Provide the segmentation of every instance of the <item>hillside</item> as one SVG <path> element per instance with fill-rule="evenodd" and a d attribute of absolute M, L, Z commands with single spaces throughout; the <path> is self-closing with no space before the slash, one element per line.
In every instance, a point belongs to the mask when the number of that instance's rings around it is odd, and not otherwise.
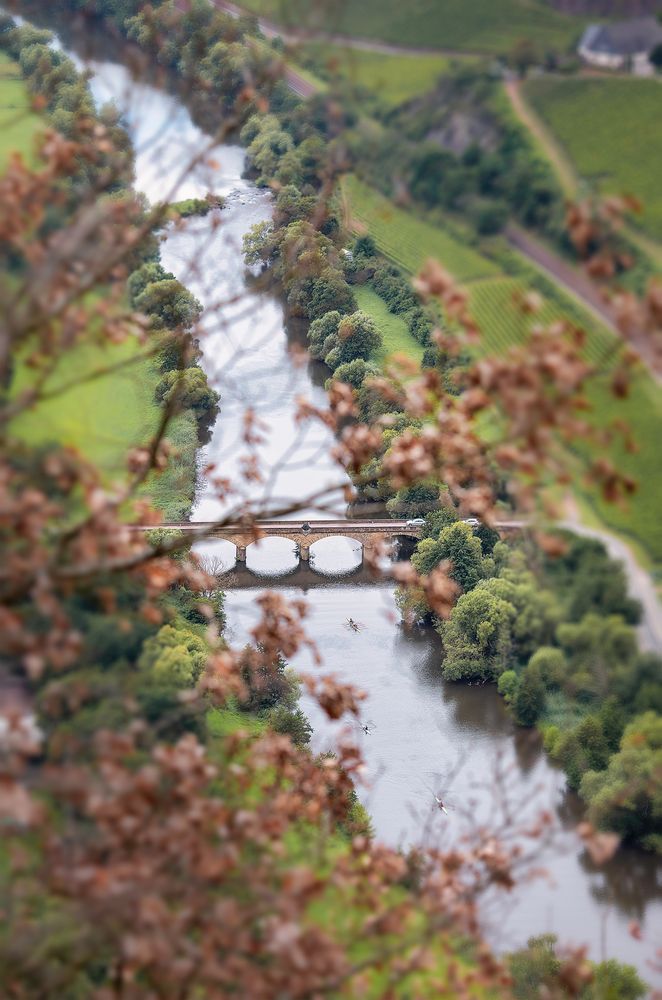
<path fill-rule="evenodd" d="M 581 21 L 553 10 L 541 0 L 457 0 L 419 0 L 414 4 L 405 5 L 394 0 L 366 0 L 362 4 L 312 5 L 302 0 L 249 0 L 244 6 L 281 24 L 381 40 L 397 45 L 488 52 L 505 52 L 519 39 L 526 38 L 547 47 L 568 48 L 581 30 Z"/>
<path fill-rule="evenodd" d="M 612 193 L 631 193 L 641 200 L 645 208 L 640 224 L 652 235 L 662 239 L 662 194 L 659 183 L 659 165 L 662 155 L 662 133 L 652 126 L 659 120 L 660 90 L 657 81 L 626 78 L 612 79 L 602 77 L 591 79 L 566 79 L 553 78 L 530 80 L 525 84 L 525 95 L 552 131 L 573 163 L 578 174 L 601 191 Z"/>

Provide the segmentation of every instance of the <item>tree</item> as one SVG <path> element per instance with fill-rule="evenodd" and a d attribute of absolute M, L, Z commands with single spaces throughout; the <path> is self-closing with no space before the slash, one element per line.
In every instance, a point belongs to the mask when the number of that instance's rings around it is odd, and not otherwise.
<path fill-rule="evenodd" d="M 521 567 L 517 559 L 514 565 L 507 565 L 501 569 L 498 576 L 482 582 L 480 586 L 509 602 L 516 608 L 516 617 L 513 624 L 514 653 L 521 662 L 525 662 L 540 645 L 548 643 L 553 639 L 556 626 L 560 616 L 560 610 L 553 594 L 541 588 L 531 573 Z"/>
<path fill-rule="evenodd" d="M 148 283 L 140 294 L 135 297 L 135 305 L 136 309 L 154 318 L 158 325 L 171 329 L 180 328 L 189 330 L 196 323 L 202 313 L 202 306 L 188 290 L 176 279 L 165 278 L 158 281 Z"/>
<path fill-rule="evenodd" d="M 637 717 L 626 726 L 621 742 L 621 750 L 610 758 L 607 769 L 599 772 L 589 771 L 582 779 L 580 793 L 589 805 L 589 817 L 597 826 L 615 831 L 625 838 L 662 853 L 662 724 L 662 718 L 652 711 Z"/>
<path fill-rule="evenodd" d="M 519 689 L 520 681 L 518 674 L 513 670 L 506 670 L 498 679 L 497 689 L 499 694 L 503 697 L 508 704 L 512 704 L 515 700 Z"/>
<path fill-rule="evenodd" d="M 566 689 L 582 698 L 606 697 L 614 690 L 617 683 L 629 674 L 636 655 L 636 641 L 634 631 L 618 616 L 602 617 L 592 613 L 587 615 L 577 624 L 566 623 L 558 626 L 556 636 L 569 661 L 569 668 Z"/>
<path fill-rule="evenodd" d="M 457 522 L 459 518 L 457 512 L 450 501 L 445 490 L 439 509 L 432 511 L 425 516 L 425 525 L 422 530 L 423 538 L 429 538 L 438 539 L 439 535 L 444 528 Z"/>
<path fill-rule="evenodd" d="M 163 626 L 156 635 L 146 640 L 138 664 L 141 669 L 150 673 L 155 680 L 168 682 L 178 687 L 191 687 L 197 681 L 206 665 L 209 651 L 204 639 L 183 625 L 168 625 Z"/>
<path fill-rule="evenodd" d="M 366 360 L 381 346 L 382 340 L 375 324 L 371 317 L 360 311 L 355 312 L 348 316 L 342 316 L 338 310 L 326 313 L 311 324 L 308 336 L 312 356 L 323 360 L 333 370 L 356 359 Z"/>
<path fill-rule="evenodd" d="M 566 679 L 568 665 L 563 651 L 557 647 L 549 646 L 541 646 L 534 652 L 529 660 L 529 666 L 538 671 L 547 690 L 556 690 L 562 687 Z"/>
<path fill-rule="evenodd" d="M 334 378 L 339 381 L 344 382 L 350 385 L 355 389 L 359 389 L 367 378 L 373 377 L 379 375 L 379 370 L 377 366 L 361 358 L 357 358 L 352 361 L 344 363 L 338 366 L 334 373 Z"/>
<path fill-rule="evenodd" d="M 418 518 L 438 509 L 440 501 L 440 489 L 438 483 L 432 481 L 428 482 L 421 482 L 411 486 L 402 488 L 391 498 L 387 502 L 386 506 L 390 516 L 396 518 Z"/>
<path fill-rule="evenodd" d="M 461 596 L 451 613 L 449 619 L 438 627 L 445 648 L 442 666 L 443 676 L 449 680 L 476 679 L 495 680 L 507 669 L 512 647 L 512 623 L 516 613 L 515 609 L 511 604 L 481 588 L 477 588 Z"/>
<path fill-rule="evenodd" d="M 526 948 L 517 951 L 509 956 L 509 967 L 513 982 L 512 991 L 516 1000 L 530 1000 L 544 996 L 560 998 L 574 996 L 582 1000 L 639 1000 L 647 994 L 647 987 L 639 978 L 634 967 L 612 960 L 604 961 L 593 965 L 590 971 L 589 981 L 575 989 L 569 983 L 566 964 L 557 953 L 557 939 L 555 935 L 547 934 L 529 939 Z"/>
<path fill-rule="evenodd" d="M 535 667 L 527 666 L 521 676 L 519 685 L 513 701 L 513 706 L 516 722 L 522 726 L 529 727 L 534 726 L 544 709 L 546 697 L 545 686 L 539 672 Z"/>
<path fill-rule="evenodd" d="M 342 314 L 355 313 L 356 307 L 355 297 L 342 272 L 336 268 L 328 267 L 323 270 L 319 276 L 311 284 L 309 298 L 305 306 L 305 311 L 308 318 L 313 320 L 321 317 L 331 310 L 336 310 Z M 368 357 L 371 350 L 366 354 L 357 354 L 353 357 Z M 353 359 L 350 357 L 343 357 L 344 362 Z M 363 314 L 367 319 L 367 314 Z"/>
<path fill-rule="evenodd" d="M 485 569 L 480 542 L 474 535 L 469 525 L 459 521 L 443 528 L 437 541 L 430 539 L 422 539 L 411 562 L 419 572 L 428 574 L 444 560 L 449 560 L 451 564 L 449 575 L 465 591 L 471 590 L 485 575 Z"/>

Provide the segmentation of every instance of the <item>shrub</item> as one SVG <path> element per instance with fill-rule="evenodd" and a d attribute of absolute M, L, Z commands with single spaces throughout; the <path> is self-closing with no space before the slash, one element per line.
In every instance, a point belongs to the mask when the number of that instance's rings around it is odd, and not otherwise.
<path fill-rule="evenodd" d="M 359 389 L 363 384 L 366 378 L 379 375 L 379 368 L 375 365 L 368 362 L 361 358 L 357 358 L 352 361 L 344 363 L 338 366 L 334 373 L 334 377 L 337 381 L 341 381 L 350 385 L 355 389 Z"/>
<path fill-rule="evenodd" d="M 545 687 L 539 672 L 535 667 L 527 666 L 521 677 L 513 703 L 514 715 L 518 724 L 525 727 L 532 727 L 537 721 L 545 708 Z"/>
<path fill-rule="evenodd" d="M 337 310 L 327 313 L 312 323 L 308 333 L 311 355 L 315 358 L 322 359 L 333 370 L 356 359 L 366 360 L 382 346 L 382 339 L 372 318 L 365 313 L 357 311 L 348 316 L 343 316 Z"/>
<path fill-rule="evenodd" d="M 506 670 L 498 679 L 497 689 L 499 694 L 503 697 L 508 704 L 512 704 L 516 697 L 520 684 L 520 680 L 515 670 Z"/>
<path fill-rule="evenodd" d="M 620 751 L 612 756 L 605 771 L 590 770 L 582 779 L 580 792 L 589 804 L 589 817 L 597 826 L 614 830 L 626 838 L 640 843 L 644 846 L 662 853 L 662 782 L 658 779 L 662 771 L 662 718 L 652 711 L 636 718 L 627 726 L 622 737 Z"/>

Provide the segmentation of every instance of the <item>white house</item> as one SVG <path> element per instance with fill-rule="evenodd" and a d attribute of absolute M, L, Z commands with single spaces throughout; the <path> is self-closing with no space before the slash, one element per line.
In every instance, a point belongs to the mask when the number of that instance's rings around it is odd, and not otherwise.
<path fill-rule="evenodd" d="M 648 56 L 657 45 L 662 43 L 662 26 L 655 17 L 643 17 L 607 24 L 592 24 L 587 27 L 581 39 L 578 51 L 583 60 L 593 66 L 609 69 L 620 69 L 638 66 L 640 72 L 643 64 L 648 62 Z"/>

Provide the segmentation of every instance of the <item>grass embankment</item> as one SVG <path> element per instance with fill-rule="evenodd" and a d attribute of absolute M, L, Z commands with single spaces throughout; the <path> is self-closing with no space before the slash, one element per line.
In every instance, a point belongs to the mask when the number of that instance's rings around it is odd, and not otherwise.
<path fill-rule="evenodd" d="M 359 229 L 369 228 L 381 251 L 410 273 L 415 273 L 427 257 L 435 257 L 468 288 L 472 311 L 482 331 L 482 350 L 498 354 L 524 340 L 531 320 L 525 320 L 517 306 L 517 297 L 529 287 L 526 280 L 500 272 L 496 264 L 471 247 L 464 246 L 454 234 L 446 233 L 392 205 L 382 196 L 356 181 L 345 185 L 345 194 L 349 201 L 349 210 Z M 608 380 L 593 380 L 589 392 L 594 422 L 601 428 L 609 427 L 617 420 L 624 420 L 630 427 L 639 449 L 634 453 L 627 452 L 617 435 L 603 450 L 620 470 L 633 476 L 640 485 L 637 492 L 625 508 L 606 503 L 597 492 L 576 481 L 575 488 L 607 526 L 632 539 L 637 546 L 647 552 L 653 563 L 662 564 L 662 521 L 659 516 L 659 497 L 662 490 L 662 465 L 659 460 L 659 441 L 662 437 L 662 393 L 647 371 L 642 368 L 635 378 L 629 399 L 616 402 L 609 389 Z M 547 297 L 534 322 L 549 322 L 565 316 L 582 325 L 588 334 L 586 356 L 595 363 L 615 344 L 613 335 L 559 289 L 554 299 Z M 420 359 L 420 347 L 408 333 L 401 330 L 393 340 L 394 348 Z M 360 304 L 382 325 L 376 303 L 367 295 Z M 577 455 L 588 455 L 589 447 L 579 440 L 573 449 Z"/>
<path fill-rule="evenodd" d="M 42 120 L 32 109 L 32 103 L 22 78 L 19 66 L 4 53 L 0 51 L 0 171 L 5 168 L 12 153 L 20 153 L 28 163 L 33 159 L 36 134 L 44 124 Z"/>
<path fill-rule="evenodd" d="M 392 0 L 364 0 L 360 3 L 312 5 L 306 0 L 244 0 L 244 6 L 283 25 L 382 40 L 391 44 L 432 49 L 463 50 L 493 53 L 506 52 L 520 39 L 525 38 L 546 48 L 569 48 L 580 34 L 585 20 L 553 11 L 544 0 L 420 0 L 415 5 Z"/>
<path fill-rule="evenodd" d="M 659 117 L 662 92 L 659 82 L 651 80 L 600 77 L 577 79 L 554 78 L 531 80 L 525 84 L 524 95 L 555 136 L 579 175 L 605 193 L 628 193 L 636 195 L 646 208 L 640 219 L 641 226 L 655 238 L 662 239 L 662 188 L 659 182 L 659 165 L 662 159 L 662 131 L 655 127 Z"/>
<path fill-rule="evenodd" d="M 126 481 L 127 454 L 132 447 L 145 444 L 159 425 L 160 409 L 154 398 L 154 388 L 160 376 L 154 360 L 146 357 L 137 340 L 129 339 L 122 344 L 106 346 L 81 343 L 68 353 L 44 386 L 44 391 L 49 397 L 27 411 L 14 421 L 12 428 L 14 434 L 31 446 L 55 443 L 73 448 L 96 466 L 107 484 Z M 150 481 L 142 493 L 149 495 L 167 518 L 179 519 L 187 514 L 194 486 L 194 457 L 197 447 L 197 427 L 192 412 L 175 416 L 166 434 L 175 451 L 165 473 Z M 18 365 L 11 388 L 14 395 L 34 383 L 34 377 L 26 368 Z M 118 369 L 99 374 L 112 367 Z"/>
<path fill-rule="evenodd" d="M 358 308 L 367 313 L 373 318 L 382 336 L 383 342 L 383 348 L 374 360 L 379 364 L 383 364 L 389 356 L 397 353 L 404 354 L 420 362 L 423 356 L 424 348 L 413 338 L 401 316 L 391 313 L 388 309 L 386 304 L 374 290 L 367 286 L 358 286 L 354 290 Z"/>

